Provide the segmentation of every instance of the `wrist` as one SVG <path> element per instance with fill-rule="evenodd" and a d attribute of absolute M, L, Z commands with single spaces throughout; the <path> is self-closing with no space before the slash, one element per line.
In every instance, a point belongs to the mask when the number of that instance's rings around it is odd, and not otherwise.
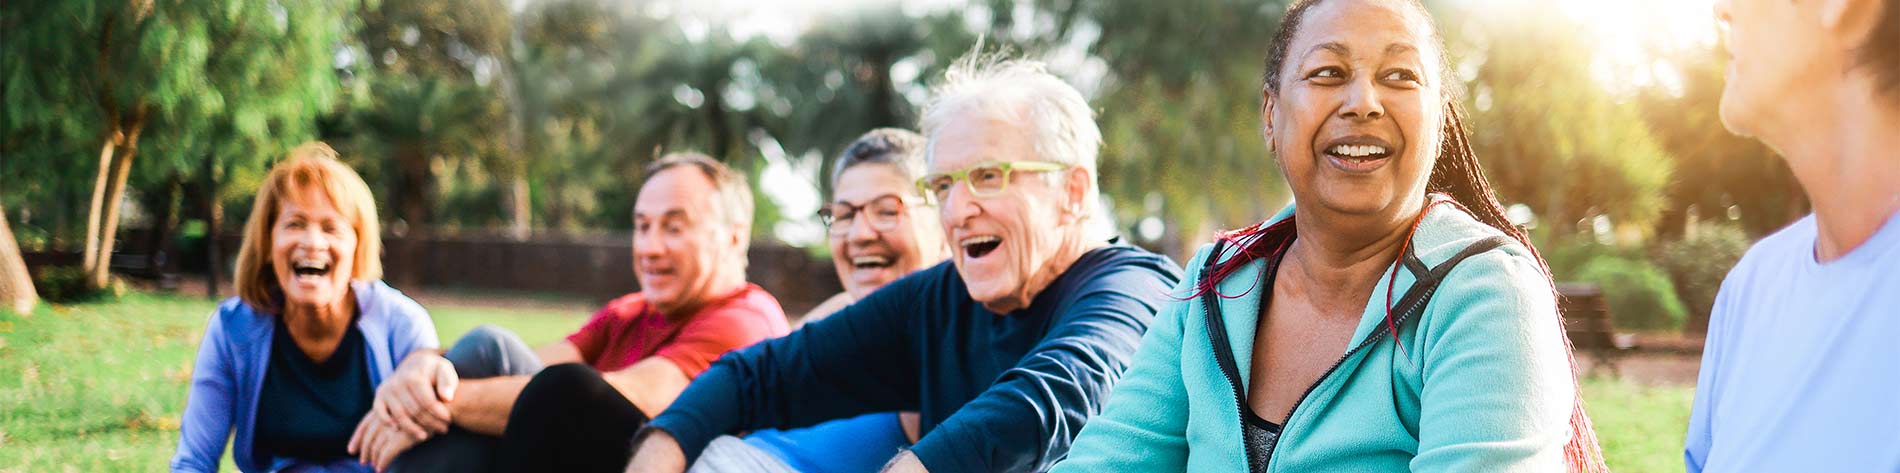
<path fill-rule="evenodd" d="M 398 364 L 397 369 L 399 371 L 407 370 L 412 371 L 431 365 L 437 360 L 446 363 L 448 362 L 442 354 L 431 351 L 417 351 L 411 353 L 407 356 Z"/>
<path fill-rule="evenodd" d="M 656 428 L 648 428 L 634 438 L 634 444 L 635 457 L 641 464 L 656 466 L 678 466 L 683 468 L 685 462 L 684 453 L 676 438 L 664 430 Z"/>

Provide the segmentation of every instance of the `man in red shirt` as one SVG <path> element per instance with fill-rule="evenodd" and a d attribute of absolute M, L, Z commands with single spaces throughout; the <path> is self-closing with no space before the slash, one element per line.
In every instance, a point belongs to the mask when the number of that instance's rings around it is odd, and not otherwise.
<path fill-rule="evenodd" d="M 366 464 L 406 471 L 619 471 L 630 454 L 630 438 L 649 418 L 665 409 L 693 378 L 726 352 L 789 332 L 782 309 L 772 296 L 744 279 L 753 203 L 745 177 L 701 154 L 673 154 L 650 165 L 634 208 L 633 266 L 642 291 L 614 299 L 567 339 L 532 352 L 512 333 L 490 326 L 477 327 L 444 354 L 411 355 L 380 388 L 372 409 L 349 446 Z"/>

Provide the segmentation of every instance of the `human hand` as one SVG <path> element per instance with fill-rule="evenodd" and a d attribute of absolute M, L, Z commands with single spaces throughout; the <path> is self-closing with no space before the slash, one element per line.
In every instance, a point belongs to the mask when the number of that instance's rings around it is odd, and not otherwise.
<path fill-rule="evenodd" d="M 356 455 L 360 463 L 371 466 L 378 472 L 385 470 L 394 458 L 428 438 L 427 436 L 415 436 L 400 428 L 381 411 L 371 410 L 359 424 L 347 447 L 348 452 Z"/>
<path fill-rule="evenodd" d="M 459 378 L 451 362 L 436 353 L 415 353 L 406 358 L 392 375 L 383 381 L 377 390 L 372 410 L 381 413 L 397 427 L 414 437 L 422 438 L 447 431 L 452 421 L 451 413 L 447 403 L 453 399 Z"/>

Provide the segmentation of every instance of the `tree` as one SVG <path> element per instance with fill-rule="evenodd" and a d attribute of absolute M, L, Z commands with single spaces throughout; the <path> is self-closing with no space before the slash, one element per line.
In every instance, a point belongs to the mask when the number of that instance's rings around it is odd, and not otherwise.
<path fill-rule="evenodd" d="M 621 123 L 637 123 L 641 117 L 616 113 L 623 104 L 640 96 L 663 96 L 662 91 L 627 91 L 635 75 L 653 63 L 657 45 L 649 39 L 661 24 L 632 5 L 611 6 L 594 0 L 561 0 L 536 3 L 517 16 L 508 58 L 509 111 L 513 148 L 521 157 L 493 163 L 498 175 L 515 177 L 507 192 L 517 236 L 532 224 L 527 215 L 540 215 L 539 224 L 555 228 L 579 228 L 597 224 L 589 217 L 601 198 L 600 190 L 626 188 L 615 161 L 641 147 L 636 144 L 607 139 L 606 130 Z"/>
<path fill-rule="evenodd" d="M 1786 165 L 1772 150 L 1754 139 L 1733 135 L 1721 124 L 1718 111 L 1724 82 L 1725 56 L 1718 45 L 1661 53 L 1669 66 L 1683 77 L 1680 90 L 1656 87 L 1645 89 L 1639 101 L 1645 119 L 1673 161 L 1679 177 L 1669 182 L 1667 205 L 1657 226 L 1660 237 L 1680 237 L 1693 207 L 1704 217 L 1727 218 L 1728 209 L 1733 208 L 1743 230 L 1751 237 L 1758 239 L 1800 217 L 1807 209 L 1806 197 Z"/>
<path fill-rule="evenodd" d="M 1286 203 L 1288 192 L 1262 134 L 1260 64 L 1284 3 L 1196 0 L 1180 2 L 1079 2 L 1039 1 L 1044 16 L 1033 18 L 1010 17 L 1010 21 L 1030 23 L 1061 35 L 1053 44 L 1084 43 L 1090 56 L 1071 68 L 1084 73 L 1094 66 L 1104 70 L 1098 84 L 1081 84 L 1085 93 L 1091 88 L 1105 142 L 1100 163 L 1104 192 L 1119 204 L 1117 212 L 1125 221 L 1147 219 L 1168 223 L 1160 241 L 1153 242 L 1172 254 L 1183 255 L 1210 239 L 1213 229 L 1241 227 L 1263 219 Z"/>
<path fill-rule="evenodd" d="M 1477 69 L 1468 98 L 1472 144 L 1503 201 L 1525 203 L 1539 215 L 1540 224 L 1561 235 L 1577 233 L 1581 220 L 1601 215 L 1610 217 L 1626 237 L 1647 234 L 1665 206 L 1665 188 L 1673 171 L 1668 154 L 1655 142 L 1647 123 L 1629 98 L 1614 95 L 1594 79 L 1589 68 L 1596 55 L 1579 24 L 1550 9 L 1508 4 L 1466 14 L 1484 27 L 1459 30 L 1446 26 L 1447 33 L 1459 32 L 1451 49 L 1468 53 L 1453 59 L 1452 67 Z"/>
<path fill-rule="evenodd" d="M 821 190 L 829 192 L 830 158 L 865 131 L 881 127 L 916 128 L 916 106 L 898 88 L 903 87 L 920 90 L 930 68 L 955 56 L 940 56 L 928 49 L 927 36 L 941 40 L 951 37 L 975 38 L 958 23 L 953 29 L 937 27 L 927 18 L 909 18 L 894 5 L 873 7 L 823 17 L 794 44 L 765 57 L 753 68 L 763 81 L 750 90 L 772 118 L 777 140 L 792 157 L 814 154 L 821 157 L 817 179 Z M 891 73 L 900 61 L 906 62 L 909 83 L 903 85 Z"/>
<path fill-rule="evenodd" d="M 353 134 L 354 152 L 346 152 L 370 182 L 381 181 L 396 217 L 413 231 L 426 231 L 435 222 L 438 188 L 435 171 L 437 161 L 503 155 L 507 152 L 505 106 L 498 82 L 512 27 L 510 12 L 501 1 L 437 2 L 414 0 L 388 0 L 359 11 L 362 24 L 349 51 L 353 59 L 347 70 L 352 82 L 353 111 L 347 132 Z"/>
<path fill-rule="evenodd" d="M 0 206 L 0 308 L 6 308 L 20 314 L 27 314 L 39 302 L 33 283 L 22 258 L 20 250 L 6 220 L 4 206 Z"/>
<path fill-rule="evenodd" d="M 106 285 L 120 217 L 119 210 L 134 168 L 153 173 L 155 167 L 136 162 L 142 143 L 166 150 L 155 172 L 195 170 L 195 155 L 183 152 L 295 138 L 303 123 L 330 100 L 335 80 L 327 73 L 340 19 L 330 4 L 313 0 L 288 0 L 266 3 L 239 1 L 126 0 L 102 2 L 9 1 L 3 9 L 10 53 L 0 58 L 7 118 L 0 120 L 5 152 L 21 151 L 31 166 L 57 167 L 61 157 L 89 142 L 99 149 L 84 239 L 83 262 L 92 288 Z M 229 132 L 209 135 L 205 130 L 220 127 Z"/>

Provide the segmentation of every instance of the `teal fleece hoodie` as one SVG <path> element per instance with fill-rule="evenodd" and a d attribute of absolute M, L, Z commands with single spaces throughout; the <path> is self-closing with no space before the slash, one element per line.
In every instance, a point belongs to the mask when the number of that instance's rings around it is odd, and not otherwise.
<path fill-rule="evenodd" d="M 1345 352 L 1374 336 L 1380 339 L 1345 358 L 1302 399 L 1287 420 L 1267 469 L 1276 472 L 1345 471 L 1562 471 L 1575 389 L 1551 286 L 1527 249 L 1515 242 L 1466 258 L 1446 275 L 1424 309 L 1398 329 L 1401 351 L 1386 332 L 1384 321 L 1388 270 L 1373 290 Z M 1186 267 L 1190 272 L 1173 291 L 1177 299 L 1156 315 L 1132 364 L 1100 413 L 1081 430 L 1067 458 L 1053 469 L 1058 472 L 1141 471 L 1246 472 L 1239 407 L 1212 351 L 1201 298 L 1191 296 L 1211 246 L 1202 248 Z M 1261 294 L 1270 289 L 1248 287 L 1259 281 L 1266 262 L 1258 259 L 1221 281 L 1218 292 L 1239 298 L 1217 298 L 1242 383 L 1248 386 Z M 1424 268 L 1434 267 L 1478 240 L 1504 235 L 1451 205 L 1435 205 L 1422 220 L 1411 242 Z M 1394 300 L 1418 279 L 1410 266 L 1398 271 Z M 1290 207 L 1268 222 L 1287 218 Z"/>

